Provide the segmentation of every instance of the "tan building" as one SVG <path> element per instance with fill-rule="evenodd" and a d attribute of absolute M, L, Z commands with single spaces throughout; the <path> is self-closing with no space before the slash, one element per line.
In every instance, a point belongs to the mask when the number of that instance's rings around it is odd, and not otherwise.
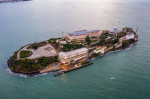
<path fill-rule="evenodd" d="M 64 52 L 60 52 L 59 54 L 59 58 L 62 63 L 70 63 L 71 61 L 75 61 L 86 57 L 88 54 L 88 49 L 86 48 L 79 48 L 81 49 L 72 50 L 74 51 Z"/>
<path fill-rule="evenodd" d="M 102 33 L 102 31 L 100 30 L 94 30 L 90 31 L 84 30 L 79 30 L 81 31 L 77 31 L 70 33 L 67 34 L 66 37 L 68 40 L 85 40 L 86 36 L 93 37 L 99 37 Z"/>

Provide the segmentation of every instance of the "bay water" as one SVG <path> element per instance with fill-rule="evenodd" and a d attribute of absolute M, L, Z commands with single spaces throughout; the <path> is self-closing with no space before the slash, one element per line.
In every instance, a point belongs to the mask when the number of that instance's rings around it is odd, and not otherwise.
<path fill-rule="evenodd" d="M 31 0 L 33 1 L 10 3 L 1 3 L 0 6 L 0 99 L 150 99 L 150 0 L 82 0 Z M 55 37 L 61 37 L 61 33 L 64 32 L 65 34 L 73 31 L 86 29 L 89 30 L 99 29 L 103 30 L 107 29 L 112 30 L 115 25 L 120 29 L 126 26 L 133 27 L 134 31 L 139 26 L 138 36 L 139 34 L 139 42 L 133 45 L 128 49 L 116 52 L 108 53 L 108 54 L 94 60 L 93 59 L 94 64 L 84 68 L 62 75 L 63 76 L 54 77 L 52 73 L 48 73 L 36 76 L 30 77 L 23 75 L 16 75 L 10 72 L 8 68 L 6 63 L 10 56 L 12 56 L 14 52 L 20 48 L 20 47 L 29 43 L 37 42 L 49 39 Z"/>

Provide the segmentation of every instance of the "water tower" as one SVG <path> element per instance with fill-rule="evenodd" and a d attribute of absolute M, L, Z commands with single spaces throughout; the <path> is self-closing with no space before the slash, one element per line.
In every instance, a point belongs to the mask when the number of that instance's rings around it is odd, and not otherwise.
<path fill-rule="evenodd" d="M 113 29 L 113 34 L 116 35 L 117 35 L 118 31 L 118 27 L 115 26 Z"/>

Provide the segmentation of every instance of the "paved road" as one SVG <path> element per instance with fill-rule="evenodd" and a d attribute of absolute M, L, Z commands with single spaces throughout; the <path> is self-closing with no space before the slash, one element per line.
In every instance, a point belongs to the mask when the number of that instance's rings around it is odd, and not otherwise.
<path fill-rule="evenodd" d="M 17 59 L 24 59 L 19 57 L 21 56 L 19 56 L 21 51 L 24 51 L 29 50 L 27 51 L 32 51 L 33 54 L 29 57 L 27 58 L 29 59 L 33 59 L 45 56 L 45 57 L 56 56 L 58 55 L 57 51 L 48 43 L 47 45 L 39 47 L 39 48 L 35 50 L 33 49 L 27 49 L 27 48 L 29 45 L 26 46 L 20 50 L 19 51 L 17 54 Z"/>

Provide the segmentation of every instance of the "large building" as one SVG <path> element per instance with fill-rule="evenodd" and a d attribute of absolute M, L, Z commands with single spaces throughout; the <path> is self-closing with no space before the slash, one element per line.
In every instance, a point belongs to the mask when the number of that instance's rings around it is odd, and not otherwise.
<path fill-rule="evenodd" d="M 86 57 L 88 54 L 88 49 L 86 48 L 79 48 L 81 49 L 72 50 L 74 51 L 64 52 L 60 52 L 59 54 L 59 58 L 62 63 L 70 63 L 71 61 L 75 61 Z"/>
<path fill-rule="evenodd" d="M 134 39 L 134 34 L 132 33 L 133 34 L 126 35 L 126 39 L 129 40 L 130 39 Z"/>
<path fill-rule="evenodd" d="M 106 47 L 99 46 L 98 48 L 94 50 L 95 53 L 99 53 L 104 54 L 105 52 Z"/>
<path fill-rule="evenodd" d="M 85 40 L 85 39 L 87 36 L 92 37 L 99 37 L 102 33 L 102 31 L 100 30 L 95 30 L 89 31 L 85 30 L 81 30 L 79 31 L 75 31 L 67 34 L 66 37 L 68 40 Z"/>

